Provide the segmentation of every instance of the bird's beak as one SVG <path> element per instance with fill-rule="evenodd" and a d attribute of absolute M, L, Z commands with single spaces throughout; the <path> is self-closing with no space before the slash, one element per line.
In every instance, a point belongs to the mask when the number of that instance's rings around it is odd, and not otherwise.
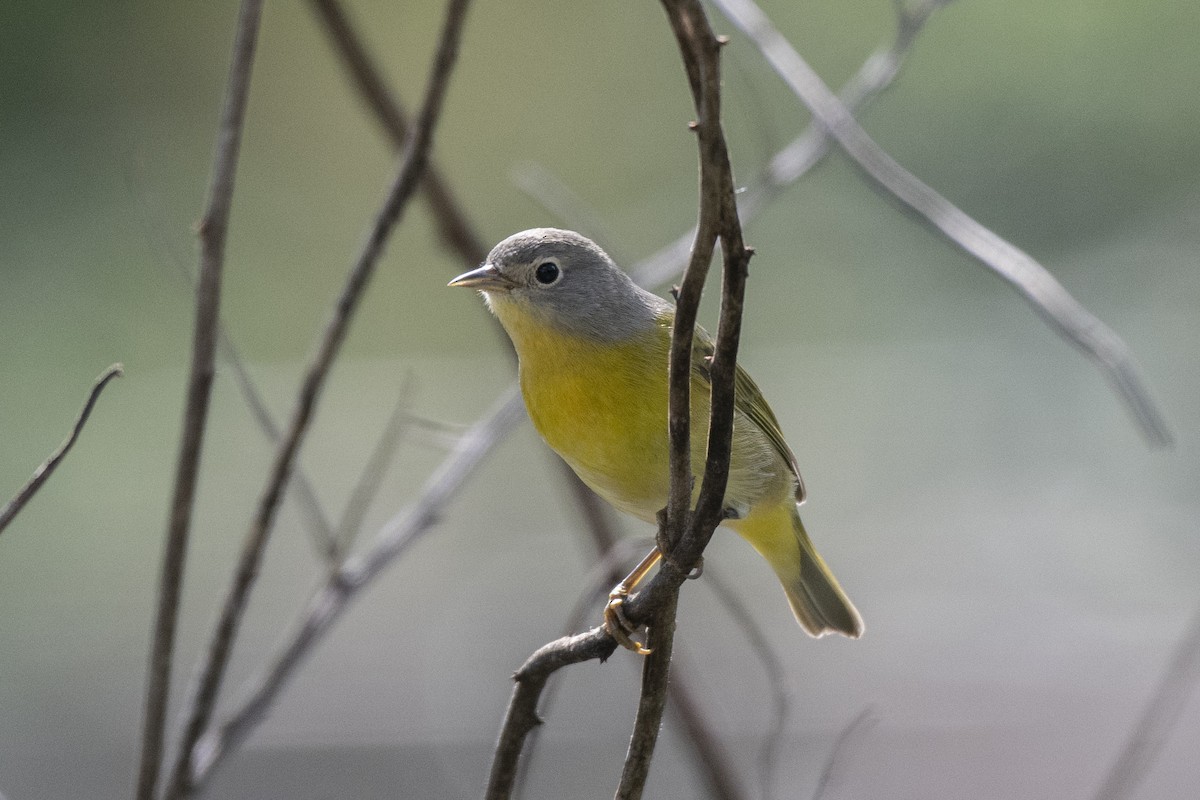
<path fill-rule="evenodd" d="M 473 288 L 484 291 L 491 290 L 507 290 L 513 288 L 513 282 L 498 269 L 495 265 L 485 263 L 481 267 L 458 276 L 449 282 L 447 286 Z"/>

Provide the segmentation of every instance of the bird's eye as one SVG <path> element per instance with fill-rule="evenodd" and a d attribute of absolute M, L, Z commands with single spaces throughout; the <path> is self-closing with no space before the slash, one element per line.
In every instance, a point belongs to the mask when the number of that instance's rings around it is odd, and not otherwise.
<path fill-rule="evenodd" d="M 552 261 L 545 261 L 537 266 L 534 274 L 537 281 L 544 285 L 550 285 L 556 282 L 559 278 L 561 273 L 558 265 Z"/>

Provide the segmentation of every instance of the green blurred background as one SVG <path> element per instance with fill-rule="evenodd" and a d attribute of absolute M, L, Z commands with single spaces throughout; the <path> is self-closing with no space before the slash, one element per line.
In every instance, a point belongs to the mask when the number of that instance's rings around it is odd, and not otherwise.
<path fill-rule="evenodd" d="M 841 158 L 831 158 L 755 220 L 742 360 L 765 390 L 798 454 L 810 490 L 807 526 L 868 621 L 863 641 L 810 641 L 800 634 L 764 565 L 734 536 L 713 541 L 708 569 L 735 584 L 784 664 L 792 708 L 771 783 L 775 797 L 809 797 L 839 729 L 867 707 L 878 722 L 850 745 L 824 797 L 1091 797 L 1121 748 L 1200 599 L 1200 362 L 1200 101 L 1200 9 L 1193 0 L 1107 3 L 963 0 L 933 18 L 895 87 L 863 117 L 868 129 L 903 165 L 1042 262 L 1134 348 L 1178 436 L 1174 449 L 1150 451 L 1096 369 L 1048 330 L 1008 287 L 874 193 Z M 95 374 L 121 360 L 128 375 L 108 388 L 77 448 L 0 541 L 0 793 L 10 799 L 130 796 L 151 613 L 181 412 L 193 312 L 180 268 L 197 262 L 192 227 L 202 208 L 236 5 L 58 2 L 6 4 L 0 18 L 0 495 L 8 497 L 66 433 Z M 550 456 L 526 423 L 491 456 L 436 529 L 361 598 L 213 785 L 213 797 L 477 797 L 516 665 L 559 632 L 589 570 L 590 547 Z M 627 264 L 675 238 L 695 219 L 695 158 L 688 99 L 673 40 L 656 3 L 532 4 L 481 1 L 472 11 L 434 154 L 488 240 L 559 220 L 515 186 L 514 172 L 538 163 L 573 188 L 590 208 L 603 244 Z M 234 208 L 222 312 L 273 409 L 281 415 L 395 164 L 303 3 L 267 5 Z M 400 390 L 408 385 L 414 412 L 452 424 L 473 421 L 511 380 L 512 367 L 477 297 L 443 285 L 462 266 L 435 245 L 426 208 L 418 202 L 394 237 L 355 324 L 300 460 L 336 515 Z M 181 699 L 260 488 L 270 453 L 224 371 L 216 384 L 185 593 L 176 686 Z M 619 652 L 610 663 L 571 669 L 545 730 L 527 797 L 602 796 L 614 787 L 636 701 L 636 658 Z M 703 580 L 684 588 L 679 655 L 750 796 L 760 796 L 756 761 L 775 709 L 763 666 Z M 271 546 L 228 681 L 234 695 L 283 635 L 321 574 L 296 506 L 288 504 Z M 807 119 L 746 42 L 735 35 L 726 53 L 726 121 L 738 175 L 749 180 Z M 887 0 L 766 4 L 768 13 L 830 83 L 838 86 L 894 28 Z M 349 8 L 405 99 L 421 91 L 441 6 L 356 2 Z M 1138 797 L 1193 798 L 1200 789 L 1200 699 L 1193 694 Z M 411 432 L 367 521 L 366 537 L 411 497 L 445 451 L 431 436 Z M 649 788 L 653 797 L 697 797 L 695 766 L 670 726 Z"/>

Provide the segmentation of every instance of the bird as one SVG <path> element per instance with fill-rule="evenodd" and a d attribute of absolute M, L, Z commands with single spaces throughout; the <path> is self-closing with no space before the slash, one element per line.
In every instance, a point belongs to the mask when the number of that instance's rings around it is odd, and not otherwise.
<path fill-rule="evenodd" d="M 597 244 L 574 231 L 536 227 L 513 235 L 496 244 L 482 265 L 451 280 L 449 286 L 477 289 L 510 338 L 518 358 L 519 382 L 529 417 L 539 434 L 592 490 L 617 509 L 653 524 L 666 504 L 669 490 L 668 365 L 674 305 L 637 285 Z M 833 632 L 857 639 L 864 632 L 863 619 L 811 542 L 798 513 L 806 494 L 795 456 L 785 440 L 779 422 L 754 381 L 740 365 L 736 368 L 734 421 L 723 525 L 743 537 L 771 566 L 803 631 L 816 638 Z M 712 338 L 698 325 L 694 333 L 691 378 L 691 419 L 708 420 L 710 381 L 708 369 L 714 348 Z M 707 444 L 707 425 L 692 423 L 691 432 L 692 469 L 700 486 Z M 611 599 L 605 625 L 620 643 L 637 652 L 650 652 L 619 629 L 627 625 Z M 654 565 L 658 548 L 610 595 L 617 602 Z"/>

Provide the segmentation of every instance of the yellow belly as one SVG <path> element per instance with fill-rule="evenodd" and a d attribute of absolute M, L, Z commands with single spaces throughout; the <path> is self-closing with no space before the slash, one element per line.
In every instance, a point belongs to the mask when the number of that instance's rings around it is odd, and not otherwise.
<path fill-rule="evenodd" d="M 669 486 L 668 399 L 667 366 L 670 333 L 666 325 L 620 344 L 590 342 L 535 326 L 526 320 L 517 326 L 506 324 L 518 350 L 522 391 L 532 421 L 541 435 L 595 492 L 619 509 L 652 523 L 666 503 Z M 786 466 L 756 425 L 739 412 L 735 415 L 734 440 L 726 504 L 744 514 L 766 496 L 788 497 L 795 487 Z M 707 383 L 694 374 L 691 395 L 692 429 L 692 466 L 698 492 L 705 459 L 709 400 Z"/>
<path fill-rule="evenodd" d="M 561 455 L 590 487 L 616 507 L 650 522 L 665 503 L 668 489 L 667 384 L 665 367 L 656 369 L 646 363 L 645 342 L 601 346 L 575 341 L 562 348 L 545 345 L 521 351 L 521 386 L 532 422 L 549 445 Z"/>

